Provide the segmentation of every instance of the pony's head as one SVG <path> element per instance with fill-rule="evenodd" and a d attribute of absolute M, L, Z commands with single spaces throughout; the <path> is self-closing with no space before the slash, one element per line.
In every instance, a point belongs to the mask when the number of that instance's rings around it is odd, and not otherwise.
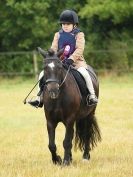
<path fill-rule="evenodd" d="M 49 96 L 51 99 L 55 99 L 58 98 L 59 92 L 59 88 L 62 81 L 62 70 L 63 68 L 62 63 L 59 58 L 60 52 L 56 53 L 51 49 L 50 48 L 47 52 L 41 49 L 42 48 L 37 48 L 37 49 L 42 56 L 43 56 L 44 60 L 44 78 L 45 82 L 48 92 Z"/>

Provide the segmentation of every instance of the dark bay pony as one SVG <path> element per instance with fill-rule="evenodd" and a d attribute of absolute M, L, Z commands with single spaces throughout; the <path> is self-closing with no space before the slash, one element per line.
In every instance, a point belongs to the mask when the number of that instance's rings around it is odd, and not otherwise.
<path fill-rule="evenodd" d="M 71 66 L 67 69 L 64 68 L 62 63 L 58 57 L 59 53 L 55 54 L 52 52 L 45 52 L 40 48 L 37 49 L 44 58 L 44 79 L 45 81 L 43 98 L 44 108 L 47 123 L 47 127 L 49 139 L 49 149 L 52 155 L 52 159 L 53 163 L 58 164 L 62 164 L 62 160 L 60 156 L 56 152 L 57 150 L 55 142 L 55 131 L 58 124 L 61 121 L 64 125 L 66 130 L 65 133 L 65 137 L 63 142 L 64 152 L 63 165 L 69 165 L 72 160 L 72 151 L 71 153 L 72 145 L 72 141 L 75 134 L 75 147 L 80 149 L 83 153 L 83 159 L 89 160 L 90 156 L 89 151 L 94 148 L 97 144 L 97 142 L 101 140 L 100 132 L 95 115 L 96 105 L 88 106 L 82 102 L 81 98 L 81 94 L 78 87 L 76 82 L 71 72 Z M 91 75 L 97 97 L 99 93 L 99 86 L 97 78 L 93 70 Z M 74 124 L 75 126 L 75 132 L 74 129 Z"/>

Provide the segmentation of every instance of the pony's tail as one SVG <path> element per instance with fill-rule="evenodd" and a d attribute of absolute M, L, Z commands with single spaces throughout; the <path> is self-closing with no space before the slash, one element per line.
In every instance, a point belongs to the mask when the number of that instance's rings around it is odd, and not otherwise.
<path fill-rule="evenodd" d="M 81 119 L 77 121 L 76 122 L 75 142 L 75 149 L 79 148 L 82 152 L 85 148 L 86 143 L 87 143 L 89 147 L 87 148 L 92 149 L 96 146 L 97 146 L 97 142 L 100 141 L 101 141 L 101 135 L 99 127 L 95 116 L 93 115 L 89 115 L 88 117 Z"/>

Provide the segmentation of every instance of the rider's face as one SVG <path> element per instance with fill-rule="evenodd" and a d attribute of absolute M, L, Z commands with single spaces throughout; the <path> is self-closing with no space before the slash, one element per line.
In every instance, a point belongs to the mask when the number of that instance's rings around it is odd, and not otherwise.
<path fill-rule="evenodd" d="M 73 29 L 73 24 L 71 24 L 63 23 L 62 26 L 63 31 L 67 32 L 71 32 Z"/>

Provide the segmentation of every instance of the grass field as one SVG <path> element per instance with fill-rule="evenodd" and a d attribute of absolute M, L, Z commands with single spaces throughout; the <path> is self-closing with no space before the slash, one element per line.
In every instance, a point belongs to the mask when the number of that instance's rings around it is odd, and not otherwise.
<path fill-rule="evenodd" d="M 35 109 L 27 105 L 23 105 L 23 100 L 34 84 L 33 80 L 19 79 L 8 80 L 2 79 L 0 81 L 0 177 L 133 177 L 133 74 L 128 76 L 117 77 L 113 76 L 104 77 L 100 77 L 100 97 L 97 111 L 96 113 L 101 130 L 102 136 L 102 141 L 91 153 L 91 160 L 87 163 L 82 162 L 82 155 L 80 151 L 75 152 L 73 149 L 73 163 L 67 167 L 54 166 L 51 161 L 51 156 L 47 146 L 48 142 L 45 118 L 43 113 L 43 109 Z M 63 156 L 63 150 L 62 143 L 64 136 L 64 128 L 61 123 L 58 125 L 56 136 L 56 143 L 58 147 L 58 151 L 61 156 Z"/>

